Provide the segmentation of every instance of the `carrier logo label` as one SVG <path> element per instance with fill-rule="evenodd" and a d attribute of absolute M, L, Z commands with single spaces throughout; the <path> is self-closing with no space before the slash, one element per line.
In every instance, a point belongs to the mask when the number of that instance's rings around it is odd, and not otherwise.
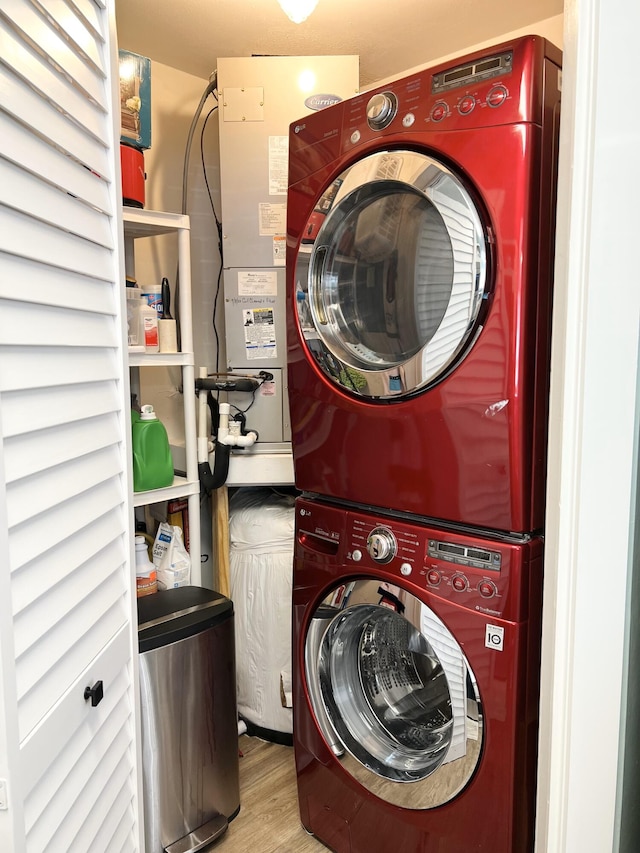
<path fill-rule="evenodd" d="M 307 108 L 316 111 L 322 110 L 327 107 L 342 101 L 342 98 L 333 94 L 323 94 L 317 93 L 305 99 L 304 103 Z"/>
<path fill-rule="evenodd" d="M 499 651 L 503 651 L 504 645 L 504 628 L 500 626 L 496 626 L 491 624 L 486 624 L 485 641 L 485 647 Z"/>

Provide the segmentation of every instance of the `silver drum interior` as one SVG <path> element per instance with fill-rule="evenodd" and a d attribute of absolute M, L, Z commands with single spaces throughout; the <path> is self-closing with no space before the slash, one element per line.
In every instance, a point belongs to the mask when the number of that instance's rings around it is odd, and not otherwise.
<path fill-rule="evenodd" d="M 487 261 L 483 226 L 474 202 L 460 180 L 440 162 L 414 151 L 387 151 L 370 155 L 347 169 L 331 185 L 303 232 L 310 235 L 321 221 L 315 237 L 301 242 L 296 265 L 296 302 L 301 330 L 310 352 L 324 373 L 342 388 L 360 396 L 385 399 L 399 399 L 437 382 L 466 354 L 477 332 L 481 302 L 487 290 Z"/>
<path fill-rule="evenodd" d="M 381 604 L 380 583 L 372 579 L 351 582 L 349 594 L 340 607 L 331 606 L 332 594 L 327 596 L 310 621 L 305 647 L 307 680 L 313 713 L 329 747 L 348 772 L 370 791 L 390 803 L 408 808 L 421 809 L 439 806 L 456 796 L 470 782 L 481 754 L 483 737 L 482 707 L 477 683 L 459 644 L 433 610 L 409 593 L 397 590 L 402 613 Z"/>

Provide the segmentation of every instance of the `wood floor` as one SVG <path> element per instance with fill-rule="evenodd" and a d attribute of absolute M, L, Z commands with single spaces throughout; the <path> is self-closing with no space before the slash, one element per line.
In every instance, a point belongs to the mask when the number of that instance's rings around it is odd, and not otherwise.
<path fill-rule="evenodd" d="M 327 848 L 304 831 L 299 819 L 293 749 L 244 735 L 239 738 L 239 747 L 242 753 L 240 760 L 240 812 L 230 824 L 226 834 L 211 849 L 211 853 L 287 853 L 327 853 Z"/>

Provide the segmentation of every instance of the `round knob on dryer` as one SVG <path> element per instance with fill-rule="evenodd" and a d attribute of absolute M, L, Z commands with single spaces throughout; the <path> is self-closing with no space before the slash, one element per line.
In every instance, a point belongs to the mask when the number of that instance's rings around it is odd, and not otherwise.
<path fill-rule="evenodd" d="M 397 544 L 394 536 L 392 532 L 386 528 L 378 527 L 371 531 L 367 540 L 367 549 L 369 554 L 376 562 L 385 563 L 389 562 L 395 556 L 397 549 Z"/>
<path fill-rule="evenodd" d="M 397 108 L 397 98 L 392 92 L 383 92 L 372 96 L 367 105 L 367 121 L 370 127 L 375 130 L 380 130 L 388 126 L 396 114 Z"/>

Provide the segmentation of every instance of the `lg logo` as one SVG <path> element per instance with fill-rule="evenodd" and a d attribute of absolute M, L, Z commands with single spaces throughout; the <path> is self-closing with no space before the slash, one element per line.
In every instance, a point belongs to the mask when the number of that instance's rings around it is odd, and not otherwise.
<path fill-rule="evenodd" d="M 498 651 L 502 651 L 504 646 L 504 628 L 490 624 L 486 624 L 485 641 L 485 647 Z"/>

